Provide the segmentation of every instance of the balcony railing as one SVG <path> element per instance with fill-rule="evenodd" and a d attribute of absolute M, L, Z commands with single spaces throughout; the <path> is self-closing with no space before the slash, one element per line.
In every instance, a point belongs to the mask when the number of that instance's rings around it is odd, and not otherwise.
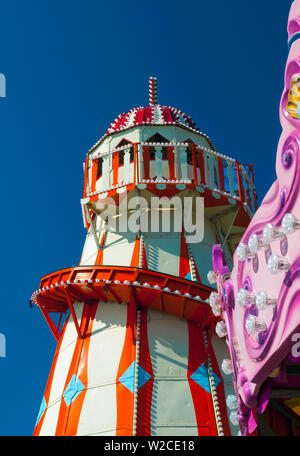
<path fill-rule="evenodd" d="M 118 148 L 106 153 L 95 153 L 86 161 L 85 186 L 85 196 L 94 196 L 101 193 L 120 188 L 129 184 L 143 184 L 147 183 L 166 184 L 191 184 L 197 187 L 207 188 L 221 195 L 225 195 L 239 201 L 247 206 L 252 215 L 257 207 L 252 165 L 242 165 L 234 159 L 218 153 L 214 150 L 188 143 L 135 143 Z"/>

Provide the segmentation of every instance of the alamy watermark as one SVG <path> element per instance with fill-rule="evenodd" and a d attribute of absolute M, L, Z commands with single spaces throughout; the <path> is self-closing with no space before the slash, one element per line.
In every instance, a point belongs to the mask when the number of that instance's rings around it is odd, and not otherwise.
<path fill-rule="evenodd" d="M 294 333 L 292 337 L 292 341 L 294 344 L 292 347 L 291 353 L 294 358 L 300 358 L 300 333 Z"/>
<path fill-rule="evenodd" d="M 0 98 L 5 98 L 6 96 L 6 79 L 4 74 L 2 73 L 0 73 Z"/>
<path fill-rule="evenodd" d="M 0 358 L 6 358 L 6 338 L 4 334 L 0 333 Z"/>
<path fill-rule="evenodd" d="M 127 193 L 123 193 L 118 205 L 113 198 L 105 198 L 102 204 L 98 199 L 97 206 L 97 210 L 100 210 L 102 219 L 105 220 L 105 225 L 101 229 L 107 231 L 117 232 L 146 233 L 180 233 L 184 230 L 187 243 L 198 243 L 202 241 L 204 237 L 204 198 L 187 196 L 182 198 L 175 196 L 170 198 L 166 197 L 156 197 L 152 196 L 148 198 L 139 196 L 134 196 L 128 198 Z"/>

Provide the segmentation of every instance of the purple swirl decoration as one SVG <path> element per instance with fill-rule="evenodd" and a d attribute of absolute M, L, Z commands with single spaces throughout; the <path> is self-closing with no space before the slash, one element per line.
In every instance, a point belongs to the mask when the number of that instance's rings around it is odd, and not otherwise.
<path fill-rule="evenodd" d="M 272 185 L 253 218 L 242 238 L 241 242 L 247 244 L 251 235 L 256 234 L 260 242 L 257 252 L 243 261 L 234 254 L 231 277 L 223 282 L 223 276 L 229 272 L 220 246 L 215 246 L 212 253 L 214 270 L 218 276 L 218 289 L 222 303 L 222 316 L 227 328 L 228 346 L 234 369 L 233 379 L 238 402 L 238 416 L 242 435 L 250 435 L 256 428 L 255 414 L 263 412 L 267 406 L 273 382 L 280 381 L 281 366 L 288 361 L 295 360 L 291 352 L 293 345 L 293 335 L 300 331 L 300 158 L 300 0 L 295 0 L 291 8 L 288 25 L 290 49 L 285 70 L 285 85 L 280 103 L 280 117 L 282 132 L 277 149 L 276 166 L 277 179 Z M 242 288 L 248 291 L 249 301 L 244 306 L 237 303 L 237 293 Z M 262 238 L 266 224 L 271 224 L 275 227 L 271 239 Z M 284 218 L 286 214 L 293 214 L 292 223 L 288 217 Z M 261 296 L 267 296 L 262 305 Z M 288 229 L 284 226 L 289 222 Z"/>

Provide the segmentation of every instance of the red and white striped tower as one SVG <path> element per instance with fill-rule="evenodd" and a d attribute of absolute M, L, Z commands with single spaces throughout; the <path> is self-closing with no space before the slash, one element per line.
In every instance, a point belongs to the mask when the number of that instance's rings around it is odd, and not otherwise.
<path fill-rule="evenodd" d="M 106 133 L 90 150 L 85 161 L 84 194 L 81 202 L 87 234 L 79 266 L 60 270 L 43 277 L 39 289 L 32 295 L 32 302 L 40 308 L 57 342 L 57 348 L 34 431 L 35 435 L 223 435 L 237 434 L 238 429 L 227 418 L 226 394 L 234 393 L 230 376 L 223 378 L 219 365 L 226 353 L 226 340 L 216 337 L 215 330 L 218 319 L 218 304 L 211 299 L 212 309 L 207 301 L 214 288 L 214 274 L 206 275 L 211 266 L 211 249 L 216 242 L 221 243 L 228 263 L 232 262 L 232 254 L 256 207 L 256 201 L 251 165 L 242 166 L 236 160 L 218 153 L 207 136 L 199 131 L 189 116 L 174 107 L 157 104 L 156 79 L 150 77 L 149 106 L 135 108 L 119 116 L 110 126 Z M 120 211 L 111 218 L 119 222 L 136 215 L 137 206 L 134 197 L 149 202 L 154 197 L 176 197 L 183 202 L 185 197 L 204 196 L 204 240 L 197 243 L 191 242 L 185 231 L 156 232 L 146 229 L 146 219 L 137 232 L 119 229 L 107 230 L 107 214 L 116 206 Z M 150 218 L 156 210 L 161 218 L 168 213 L 171 224 L 175 217 L 175 209 L 160 206 L 147 211 Z M 223 335 L 219 324 L 217 334 Z M 123 206 L 126 196 L 128 205 Z"/>

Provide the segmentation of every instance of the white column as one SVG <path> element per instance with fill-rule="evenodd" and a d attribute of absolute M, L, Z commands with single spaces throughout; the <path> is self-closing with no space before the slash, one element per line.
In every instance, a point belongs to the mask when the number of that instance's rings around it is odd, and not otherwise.
<path fill-rule="evenodd" d="M 182 179 L 186 180 L 188 178 L 187 169 L 187 152 L 188 148 L 184 147 L 182 148 L 180 148 L 180 155 L 181 171 Z"/>
<path fill-rule="evenodd" d="M 178 146 L 174 146 L 174 156 L 175 174 L 175 179 L 177 180 L 182 178 L 181 170 L 180 155 L 180 151 Z"/>
<path fill-rule="evenodd" d="M 162 179 L 162 147 L 159 146 L 158 148 L 156 145 L 155 150 L 155 159 L 156 173 L 157 179 Z"/>
<path fill-rule="evenodd" d="M 143 153 L 143 149 L 141 145 L 139 143 L 138 148 L 138 157 L 139 173 L 139 177 L 140 183 L 144 178 L 144 168 Z"/>
<path fill-rule="evenodd" d="M 124 152 L 124 173 L 123 178 L 125 182 L 131 182 L 133 176 L 130 175 L 130 148 L 126 148 Z"/>
<path fill-rule="evenodd" d="M 106 156 L 103 156 L 102 170 L 101 189 L 102 190 L 106 189 L 109 185 L 109 160 L 110 156 L 108 155 L 104 155 Z"/>

